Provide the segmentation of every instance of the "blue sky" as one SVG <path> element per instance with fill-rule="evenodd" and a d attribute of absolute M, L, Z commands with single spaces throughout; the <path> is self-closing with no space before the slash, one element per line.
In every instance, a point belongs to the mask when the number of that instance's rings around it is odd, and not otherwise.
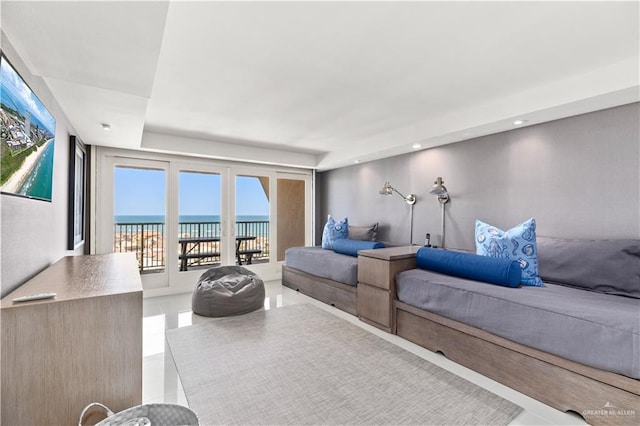
<path fill-rule="evenodd" d="M 165 172 L 160 170 L 154 170 L 116 167 L 114 171 L 114 212 L 115 216 L 126 215 L 165 215 L 166 184 Z M 210 174 L 181 172 L 179 180 L 179 215 L 220 215 L 220 198 L 221 185 L 220 175 Z M 237 176 L 236 181 L 236 215 L 269 215 L 269 203 L 258 179 L 254 177 Z"/>
<path fill-rule="evenodd" d="M 4 90 L 10 92 L 12 100 L 3 99 L 3 104 L 6 100 L 7 105 L 21 108 L 21 112 L 28 111 L 51 133 L 55 135 L 55 120 L 52 116 L 22 79 L 11 66 L 3 56 L 0 65 L 0 79 Z M 20 105 L 14 105 L 13 102 L 16 102 Z"/>

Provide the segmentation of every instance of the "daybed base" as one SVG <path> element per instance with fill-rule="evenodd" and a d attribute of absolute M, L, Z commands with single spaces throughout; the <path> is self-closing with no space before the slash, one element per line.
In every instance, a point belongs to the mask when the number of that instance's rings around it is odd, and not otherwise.
<path fill-rule="evenodd" d="M 357 315 L 357 291 L 356 287 L 312 275 L 296 269 L 282 265 L 282 284 L 292 289 L 331 305 L 353 315 Z"/>
<path fill-rule="evenodd" d="M 393 305 L 396 312 L 396 330 L 398 335 L 432 351 L 441 352 L 448 358 L 475 371 L 562 411 L 575 411 L 588 422 L 595 425 L 640 424 L 640 381 L 617 374 L 593 368 L 526 346 L 516 343 L 462 323 L 425 311 L 395 300 Z"/>

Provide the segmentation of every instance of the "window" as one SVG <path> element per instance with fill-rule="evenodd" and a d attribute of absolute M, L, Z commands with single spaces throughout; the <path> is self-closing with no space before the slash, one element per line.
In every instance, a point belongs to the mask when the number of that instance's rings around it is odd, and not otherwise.
<path fill-rule="evenodd" d="M 236 239 L 235 246 L 235 264 L 240 265 L 248 265 L 256 263 L 264 263 L 269 261 L 270 251 L 270 188 L 270 178 L 265 176 L 237 175 L 235 185 L 236 192 L 235 197 L 235 225 L 234 234 Z"/>
<path fill-rule="evenodd" d="M 253 270 L 265 280 L 279 279 L 281 269 L 277 263 L 283 260 L 286 247 L 310 244 L 312 240 L 311 209 L 311 173 L 307 171 L 269 166 L 240 165 L 230 162 L 138 152 L 96 146 L 97 164 L 95 210 L 93 253 L 124 252 L 136 253 L 144 290 L 165 289 L 157 294 L 167 294 L 166 288 L 189 292 L 203 271 L 213 266 L 240 264 Z"/>
<path fill-rule="evenodd" d="M 165 272 L 166 247 L 165 242 L 166 207 L 166 174 L 164 170 L 150 169 L 120 166 L 115 166 L 114 171 L 113 200 L 114 252 L 135 252 L 141 274 Z"/>
<path fill-rule="evenodd" d="M 179 208 L 178 236 L 179 250 L 179 271 L 184 272 L 190 270 L 207 268 L 221 264 L 221 241 L 222 237 L 221 220 L 221 175 L 217 173 L 210 173 L 187 171 L 180 171 L 178 192 Z"/>

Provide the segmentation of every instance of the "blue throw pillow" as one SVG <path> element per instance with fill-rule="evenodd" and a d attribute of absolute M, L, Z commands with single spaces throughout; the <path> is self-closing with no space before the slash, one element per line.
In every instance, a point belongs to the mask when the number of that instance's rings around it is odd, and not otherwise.
<path fill-rule="evenodd" d="M 341 238 L 348 239 L 348 220 L 346 217 L 341 221 L 337 222 L 329 215 L 323 231 L 322 241 L 321 245 L 323 249 L 332 249 L 332 245 L 334 240 Z"/>
<path fill-rule="evenodd" d="M 535 219 L 532 218 L 505 232 L 505 231 L 476 219 L 475 230 L 475 235 L 476 253 L 479 255 L 511 260 L 518 262 L 522 270 L 522 279 L 521 284 L 529 286 L 545 287 L 538 273 L 537 247 L 536 240 L 536 226 Z"/>
<path fill-rule="evenodd" d="M 421 247 L 416 254 L 416 264 L 418 267 L 440 273 L 488 283 L 510 287 L 518 287 L 520 283 L 522 274 L 520 267 L 517 262 L 505 259 L 493 258 L 469 253 L 453 252 L 435 248 Z"/>
<path fill-rule="evenodd" d="M 357 256 L 359 250 L 363 250 L 384 248 L 385 246 L 383 243 L 379 242 L 348 239 L 337 239 L 333 241 L 333 251 L 337 253 L 353 256 Z"/>

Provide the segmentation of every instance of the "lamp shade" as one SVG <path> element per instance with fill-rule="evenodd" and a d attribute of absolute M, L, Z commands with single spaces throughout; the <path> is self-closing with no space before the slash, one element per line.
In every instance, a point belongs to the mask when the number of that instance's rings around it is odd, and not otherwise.
<path fill-rule="evenodd" d="M 430 192 L 430 194 L 435 195 L 447 195 L 448 193 L 447 188 L 443 185 L 443 181 L 441 177 L 437 177 L 436 182 L 435 180 L 434 185 Z"/>
<path fill-rule="evenodd" d="M 380 189 L 379 194 L 384 195 L 392 195 L 393 188 L 392 187 L 389 181 L 385 181 L 385 182 L 382 188 Z"/>

